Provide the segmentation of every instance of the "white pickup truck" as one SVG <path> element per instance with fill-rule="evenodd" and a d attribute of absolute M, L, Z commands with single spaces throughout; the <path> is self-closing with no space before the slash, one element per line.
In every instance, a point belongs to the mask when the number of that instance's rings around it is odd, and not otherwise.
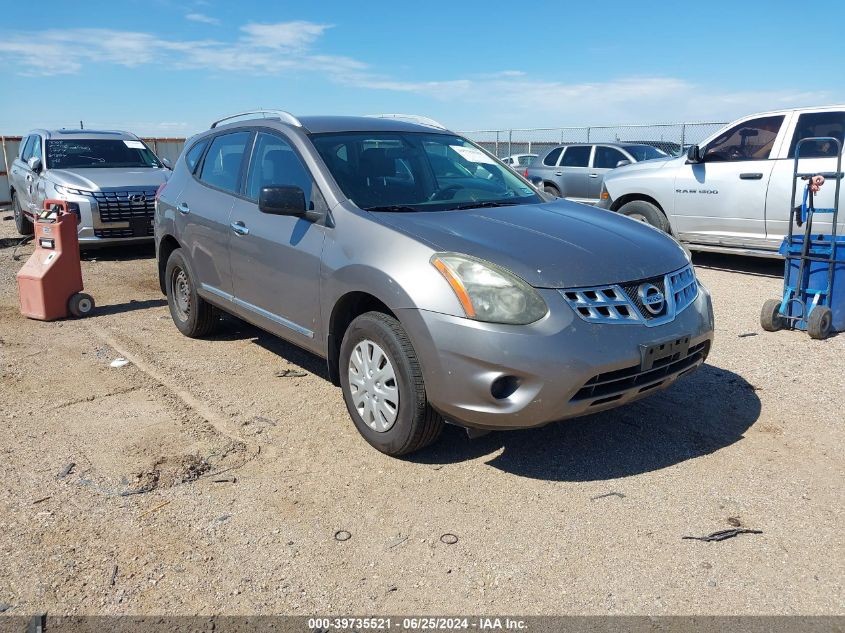
<path fill-rule="evenodd" d="M 795 148 L 800 138 L 833 137 L 842 142 L 845 135 L 845 105 L 827 107 L 784 110 L 751 115 L 732 123 L 698 145 L 692 146 L 686 156 L 637 163 L 613 170 L 605 176 L 598 205 L 648 223 L 670 233 L 694 250 L 726 252 L 762 256 L 778 256 L 778 249 L 788 228 L 793 178 Z M 800 172 L 834 172 L 837 162 L 835 143 L 811 141 L 801 145 Z M 836 183 L 831 182 L 816 195 L 816 208 L 833 207 Z M 832 216 L 819 214 L 814 222 L 814 231 L 830 232 Z M 845 213 L 844 209 L 837 221 L 838 233 L 845 234 Z M 800 204 L 804 183 L 799 180 L 795 203 Z"/>

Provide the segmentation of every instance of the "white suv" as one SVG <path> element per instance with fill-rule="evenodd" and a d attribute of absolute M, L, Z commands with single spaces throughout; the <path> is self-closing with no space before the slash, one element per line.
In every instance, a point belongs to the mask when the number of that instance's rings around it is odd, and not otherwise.
<path fill-rule="evenodd" d="M 845 131 L 845 105 L 776 111 L 752 115 L 732 123 L 698 145 L 692 146 L 686 156 L 634 164 L 616 169 L 605 176 L 599 206 L 627 215 L 669 232 L 695 250 L 727 252 L 763 256 L 775 256 L 788 227 L 796 144 L 801 138 L 834 137 L 842 141 Z M 837 168 L 834 144 L 817 141 L 802 144 L 800 172 L 832 172 Z M 823 187 L 816 200 L 816 207 L 833 207 L 835 186 Z M 820 232 L 830 232 L 830 216 L 819 216 L 814 226 Z M 839 222 L 838 233 L 844 230 Z"/>

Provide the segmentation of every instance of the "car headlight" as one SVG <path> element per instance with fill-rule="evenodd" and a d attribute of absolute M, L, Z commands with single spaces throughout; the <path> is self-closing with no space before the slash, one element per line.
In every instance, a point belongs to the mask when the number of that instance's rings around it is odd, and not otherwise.
<path fill-rule="evenodd" d="M 444 277 L 454 291 L 468 318 L 485 322 L 509 324 L 526 324 L 535 322 L 547 314 L 548 307 L 537 291 L 521 279 L 508 271 L 494 264 L 466 255 L 451 253 L 434 254 L 430 261 Z"/>
<path fill-rule="evenodd" d="M 72 194 L 75 195 L 86 195 L 88 192 L 77 189 L 64 186 L 63 185 L 55 184 L 54 187 L 57 193 L 64 195 Z"/>

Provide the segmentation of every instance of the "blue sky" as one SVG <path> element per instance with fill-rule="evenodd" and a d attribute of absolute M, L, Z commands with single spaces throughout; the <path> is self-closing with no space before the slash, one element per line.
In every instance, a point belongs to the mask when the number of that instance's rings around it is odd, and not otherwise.
<path fill-rule="evenodd" d="M 119 127 L 143 134 L 182 136 L 206 129 L 210 121 L 225 114 L 260 106 L 285 109 L 297 114 L 358 114 L 393 112 L 424 113 L 458 130 L 668 122 L 695 120 L 719 121 L 766 109 L 845 102 L 845 82 L 838 68 L 845 59 L 845 44 L 838 34 L 845 18 L 845 2 L 825 2 L 801 6 L 787 0 L 678 3 L 639 1 L 568 2 L 390 1 L 303 2 L 239 0 L 147 0 L 77 1 L 39 0 L 37 12 L 31 3 L 5 2 L 0 23 L 0 133 L 19 134 L 33 127 L 75 126 L 81 118 L 88 127 Z"/>

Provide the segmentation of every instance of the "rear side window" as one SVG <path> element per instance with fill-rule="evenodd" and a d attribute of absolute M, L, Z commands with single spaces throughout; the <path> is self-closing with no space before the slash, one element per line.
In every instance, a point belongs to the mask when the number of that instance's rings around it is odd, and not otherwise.
<path fill-rule="evenodd" d="M 546 156 L 543 160 L 543 164 L 547 166 L 556 166 L 560 156 L 563 149 L 562 147 L 557 147 L 548 154 Z"/>
<path fill-rule="evenodd" d="M 723 133 L 706 146 L 704 157 L 706 162 L 729 162 L 768 159 L 784 118 L 783 114 L 749 120 L 739 124 Z"/>
<path fill-rule="evenodd" d="M 793 159 L 799 140 L 814 137 L 833 137 L 843 142 L 845 127 L 845 112 L 822 112 L 820 113 L 806 113 L 799 116 L 798 122 L 792 139 L 788 156 Z M 836 156 L 836 149 L 835 144 L 829 141 L 812 141 L 801 144 L 801 157 L 825 157 Z"/>
<path fill-rule="evenodd" d="M 619 161 L 626 160 L 630 160 L 618 150 L 614 148 L 602 146 L 597 146 L 594 161 L 594 167 L 598 169 L 615 169 Z"/>
<path fill-rule="evenodd" d="M 589 163 L 589 159 L 591 150 L 591 146 L 571 146 L 567 148 L 560 166 L 575 167 L 587 167 Z"/>
<path fill-rule="evenodd" d="M 313 209 L 312 197 L 313 191 L 313 182 L 309 172 L 287 141 L 276 135 L 259 132 L 249 170 L 247 185 L 247 196 L 251 199 L 257 201 L 262 187 L 271 186 L 295 186 L 303 190 L 308 207 Z"/>
<path fill-rule="evenodd" d="M 208 139 L 204 139 L 193 146 L 186 154 L 185 161 L 191 173 L 195 171 L 196 166 L 204 150 L 208 143 Z"/>
<path fill-rule="evenodd" d="M 215 187 L 234 193 L 239 190 L 241 166 L 247 145 L 251 137 L 251 132 L 244 131 L 227 134 L 215 137 L 212 141 L 202 165 L 199 177 L 201 181 Z"/>

